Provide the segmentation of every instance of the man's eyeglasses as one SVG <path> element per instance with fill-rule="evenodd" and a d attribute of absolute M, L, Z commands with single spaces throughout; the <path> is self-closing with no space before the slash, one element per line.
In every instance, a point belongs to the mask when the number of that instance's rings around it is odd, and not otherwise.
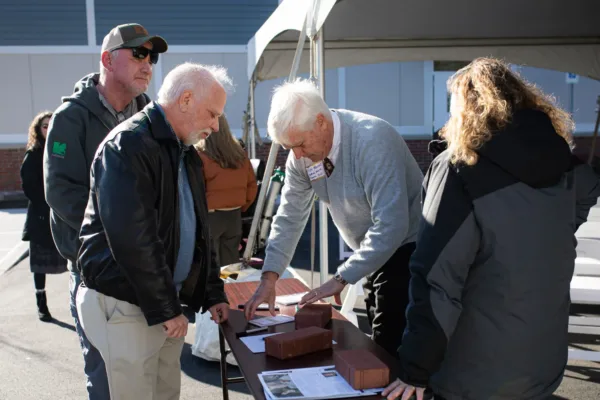
<path fill-rule="evenodd" d="M 159 57 L 159 53 L 154 52 L 150 49 L 143 46 L 131 48 L 130 49 L 132 52 L 133 57 L 138 59 L 143 60 L 149 55 L 149 60 L 151 64 L 156 64 L 158 61 Z M 120 47 L 116 49 L 113 50 L 123 49 L 122 48 L 124 47 Z"/>

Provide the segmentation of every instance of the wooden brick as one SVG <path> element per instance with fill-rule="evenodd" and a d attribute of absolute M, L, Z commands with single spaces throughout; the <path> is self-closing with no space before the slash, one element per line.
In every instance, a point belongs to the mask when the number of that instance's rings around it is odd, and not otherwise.
<path fill-rule="evenodd" d="M 343 376 L 350 385 L 356 390 L 384 387 L 389 384 L 390 372 L 388 366 L 376 357 L 375 355 L 368 351 L 359 349 L 360 350 L 350 350 L 336 351 L 334 354 L 334 364 L 339 374 Z"/>
<path fill-rule="evenodd" d="M 315 303 L 313 304 L 308 304 L 299 309 L 295 315 L 295 325 L 296 329 L 300 329 L 312 326 L 323 328 L 329 323 L 332 317 L 332 306 L 328 303 Z"/>
<path fill-rule="evenodd" d="M 302 329 L 271 336 L 265 338 L 265 344 L 266 354 L 281 360 L 289 359 L 316 352 L 332 348 L 332 331 L 315 327 L 310 327 Z"/>

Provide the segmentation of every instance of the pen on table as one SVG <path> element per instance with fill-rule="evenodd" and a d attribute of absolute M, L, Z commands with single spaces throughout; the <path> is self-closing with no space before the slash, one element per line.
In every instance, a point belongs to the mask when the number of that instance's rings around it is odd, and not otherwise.
<path fill-rule="evenodd" d="M 268 327 L 259 327 L 261 328 L 256 328 L 247 330 L 243 332 L 240 332 L 236 333 L 236 337 L 238 338 L 248 336 L 254 333 L 266 331 L 268 331 Z"/>

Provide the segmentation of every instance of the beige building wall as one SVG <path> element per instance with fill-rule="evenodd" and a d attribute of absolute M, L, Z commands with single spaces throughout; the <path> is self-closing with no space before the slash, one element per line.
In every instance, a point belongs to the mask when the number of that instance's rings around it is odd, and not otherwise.
<path fill-rule="evenodd" d="M 33 115 L 32 89 L 30 73 L 30 57 L 27 55 L 0 55 L 0 86 L 2 95 L 0 97 L 0 134 L 14 134 L 26 132 L 27 126 Z"/>
<path fill-rule="evenodd" d="M 385 119 L 398 128 L 403 135 L 412 136 L 429 135 L 431 131 L 431 83 L 433 71 L 428 63 L 414 62 L 356 66 L 326 71 L 326 100 L 331 107 L 347 108 L 373 114 Z M 88 73 L 99 71 L 100 54 L 85 53 L 81 54 L 0 54 L 0 148 L 25 146 L 28 125 L 36 113 L 46 109 L 53 110 L 59 106 L 61 97 L 72 94 L 74 83 Z M 234 134 L 241 135 L 243 113 L 247 106 L 249 85 L 246 76 L 246 53 L 241 51 L 217 52 L 186 52 L 178 50 L 162 55 L 147 93 L 153 100 L 163 77 L 177 65 L 187 61 L 225 66 L 234 82 L 235 90 L 229 97 L 225 110 Z M 596 115 L 596 97 L 600 92 L 600 83 L 582 77 L 573 90 L 573 106 L 579 134 L 588 134 L 592 130 Z M 523 67 L 520 72 L 547 92 L 553 93 L 564 107 L 568 108 L 571 93 L 564 80 L 564 73 Z M 273 87 L 284 80 L 259 82 L 256 89 L 256 119 L 262 135 L 266 134 L 266 124 Z"/>

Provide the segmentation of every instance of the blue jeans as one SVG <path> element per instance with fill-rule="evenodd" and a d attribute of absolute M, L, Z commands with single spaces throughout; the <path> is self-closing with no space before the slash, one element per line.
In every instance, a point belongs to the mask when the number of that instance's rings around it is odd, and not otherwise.
<path fill-rule="evenodd" d="M 89 400 L 110 400 L 110 395 L 108 382 L 106 372 L 105 365 L 100 353 L 88 340 L 84 332 L 80 323 L 77 311 L 76 302 L 77 291 L 80 286 L 81 280 L 79 273 L 74 270 L 74 268 L 70 268 L 71 272 L 70 279 L 70 306 L 71 314 L 75 321 L 75 326 L 80 342 L 84 359 L 84 372 L 86 376 L 86 383 Z"/>

